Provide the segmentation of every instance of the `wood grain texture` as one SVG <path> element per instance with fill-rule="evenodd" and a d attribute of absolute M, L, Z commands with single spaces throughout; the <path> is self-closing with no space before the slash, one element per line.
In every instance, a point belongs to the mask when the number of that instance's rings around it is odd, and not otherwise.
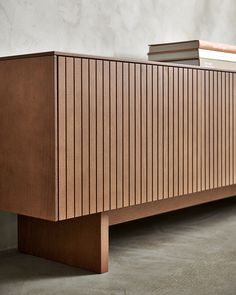
<path fill-rule="evenodd" d="M 0 200 L 0 209 L 32 217 L 19 216 L 19 247 L 21 251 L 99 272 L 106 272 L 108 268 L 108 225 L 114 224 L 199 204 L 235 195 L 236 189 L 236 73 L 232 71 L 215 70 L 186 66 L 125 60 L 49 52 L 51 53 L 0 59 Z"/>
<path fill-rule="evenodd" d="M 164 200 L 158 200 L 154 202 L 148 202 L 144 204 L 122 208 L 116 210 L 112 210 L 107 213 L 109 220 L 109 224 L 113 225 L 130 221 L 155 215 L 160 214 L 193 206 L 210 202 L 221 199 L 235 196 L 236 185 L 231 185 L 215 189 L 184 195 L 177 198 L 168 198 Z"/>
<path fill-rule="evenodd" d="M 81 132 L 85 138 L 89 135 L 89 140 L 83 142 L 84 161 L 88 161 L 88 167 L 82 176 L 81 184 L 83 193 L 81 202 L 88 205 L 88 210 L 82 210 L 77 216 L 135 205 L 199 192 L 228 185 L 234 184 L 235 174 L 233 166 L 235 159 L 235 137 L 234 133 L 235 121 L 234 98 L 235 94 L 234 81 L 235 74 L 227 72 L 212 70 L 193 69 L 174 66 L 144 64 L 144 63 L 96 59 L 80 57 L 82 87 L 90 89 L 81 96 L 84 102 L 84 112 L 82 116 L 85 123 Z M 90 128 L 85 124 L 89 120 Z M 90 65 L 88 70 L 85 64 Z M 96 209 L 94 205 L 96 200 Z"/>
<path fill-rule="evenodd" d="M 205 85 L 204 74 L 206 74 L 202 71 L 200 70 L 198 71 L 197 72 L 197 191 L 201 191 L 204 190 L 203 185 L 203 175 L 206 175 L 206 167 L 205 169 L 206 164 L 205 145 L 206 141 L 204 141 L 205 136 L 206 132 L 205 130 L 206 128 L 206 123 L 204 126 L 204 119 L 206 122 L 206 118 L 204 118 L 204 97 L 206 102 L 207 99 L 208 101 L 208 96 L 204 96 L 206 86 Z"/>
<path fill-rule="evenodd" d="M 1 176 L 0 193 L 10 198 L 0 198 L 0 209 L 52 220 L 62 220 L 150 202 L 232 185 L 236 183 L 236 159 L 235 152 L 236 102 L 235 72 L 165 64 L 123 60 L 79 55 L 51 54 L 45 55 L 1 60 L 0 69 L 1 80 L 0 87 L 2 100 L 6 98 L 0 111 L 1 135 L 4 139 L 0 149 L 1 168 L 4 172 Z M 9 82 L 4 73 L 9 71 Z"/>
<path fill-rule="evenodd" d="M 130 144 L 129 139 L 129 107 L 130 103 L 129 96 L 129 70 L 128 63 L 124 63 L 123 66 L 123 84 L 122 99 L 123 103 L 122 114 L 122 118 L 121 122 L 124 124 L 122 124 L 123 132 L 123 140 L 122 144 L 123 152 L 123 158 L 121 161 L 123 164 L 123 182 L 121 185 L 123 194 L 122 199 L 123 197 L 123 206 L 128 206 L 129 204 L 129 184 L 130 186 L 129 179 L 129 162 L 130 156 L 129 158 L 130 153 L 129 148 Z"/>
<path fill-rule="evenodd" d="M 83 217 L 57 222 L 54 222 L 18 215 L 18 248 L 21 252 L 60 262 L 70 265 L 82 268 L 99 273 L 103 273 L 108 271 L 108 235 L 109 223 L 108 216 L 104 212 Z"/>
<path fill-rule="evenodd" d="M 104 80 L 103 71 L 103 64 L 101 61 L 97 61 L 97 74 L 96 72 L 97 78 L 96 84 L 97 94 L 97 99 L 96 104 L 97 108 L 96 121 L 96 126 L 97 130 L 96 139 L 97 147 L 96 145 L 97 172 L 96 170 L 97 180 L 96 182 L 97 186 L 97 190 L 96 205 L 98 213 L 103 211 L 104 203 L 104 147 L 104 95 L 103 84 Z"/>
<path fill-rule="evenodd" d="M 0 210 L 3 210 L 46 219 L 57 220 L 57 183 L 56 142 L 55 137 L 57 118 L 55 99 L 55 65 L 53 56 L 43 56 L 23 59 L 3 60 L 0 61 L 0 158 Z M 61 173 L 63 173 L 65 167 L 62 166 Z"/>
<path fill-rule="evenodd" d="M 81 59 L 74 59 L 74 96 L 75 94 L 74 101 L 74 149 L 75 157 L 74 155 L 75 165 L 74 185 L 75 187 L 75 216 L 80 216 L 82 213 L 82 161 L 83 163 L 82 154 L 82 89 L 81 72 L 82 68 Z"/>

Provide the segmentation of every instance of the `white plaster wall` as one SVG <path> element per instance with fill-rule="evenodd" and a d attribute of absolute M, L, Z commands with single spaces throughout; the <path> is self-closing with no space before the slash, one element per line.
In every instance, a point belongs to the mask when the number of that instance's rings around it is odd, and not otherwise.
<path fill-rule="evenodd" d="M 201 39 L 236 44 L 236 0 L 230 0 L 36 0 L 0 0 L 0 56 L 25 53 L 56 50 L 108 56 L 127 57 L 145 59 L 149 43 L 191 39 Z M 0 212 L 0 250 L 16 246 L 16 216 Z"/>

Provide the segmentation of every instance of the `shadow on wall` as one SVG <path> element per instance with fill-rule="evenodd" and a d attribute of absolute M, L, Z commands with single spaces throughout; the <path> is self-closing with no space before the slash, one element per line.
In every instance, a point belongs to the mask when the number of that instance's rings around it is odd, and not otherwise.
<path fill-rule="evenodd" d="M 0 251 L 12 248 L 15 248 L 17 244 L 17 216 L 14 214 L 2 212 L 0 212 Z"/>

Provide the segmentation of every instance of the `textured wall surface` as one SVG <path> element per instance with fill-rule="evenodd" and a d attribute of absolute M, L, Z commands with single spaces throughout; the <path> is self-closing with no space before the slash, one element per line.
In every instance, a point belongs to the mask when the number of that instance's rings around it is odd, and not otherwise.
<path fill-rule="evenodd" d="M 124 57 L 146 59 L 147 44 L 151 43 L 190 39 L 201 39 L 236 44 L 236 33 L 235 29 L 236 23 L 236 2 L 232 0 L 168 0 L 136 0 L 132 1 L 126 0 L 71 0 L 67 1 L 61 0 L 43 0 L 39 1 L 27 0 L 0 0 L 0 56 L 52 50 L 75 52 L 108 56 Z M 16 219 L 14 215 L 0 213 L 0 250 L 14 246 L 16 242 Z"/>

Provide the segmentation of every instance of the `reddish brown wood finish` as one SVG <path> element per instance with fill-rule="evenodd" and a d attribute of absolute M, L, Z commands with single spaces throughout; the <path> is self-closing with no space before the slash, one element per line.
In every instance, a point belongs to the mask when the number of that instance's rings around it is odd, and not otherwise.
<path fill-rule="evenodd" d="M 50 220 L 62 220 L 86 215 L 184 195 L 235 184 L 236 178 L 235 168 L 236 163 L 235 148 L 236 109 L 235 111 L 236 82 L 235 73 L 184 66 L 134 61 L 125 61 L 98 57 L 48 52 L 50 53 L 0 59 L 0 82 L 2 104 L 0 121 L 1 125 L 0 135 L 4 140 L 0 147 L 1 170 L 0 203 L 0 209 Z"/>
<path fill-rule="evenodd" d="M 109 225 L 113 225 L 130 221 L 151 216 L 168 212 L 188 207 L 206 203 L 225 198 L 235 196 L 236 185 L 233 185 L 225 187 L 190 194 L 176 198 L 170 198 L 163 200 L 156 201 L 130 207 L 123 208 L 115 210 L 110 210 L 107 214 L 109 218 Z"/>
<path fill-rule="evenodd" d="M 108 243 L 106 234 L 108 226 L 108 214 L 112 224 L 173 210 L 235 195 L 236 168 L 236 73 L 232 71 L 215 70 L 183 65 L 124 60 L 90 56 L 50 52 L 46 53 L 0 59 L 0 139 L 0 209 L 52 221 L 61 221 L 56 223 L 25 217 L 19 217 L 19 246 L 22 251 L 101 272 L 107 271 L 107 255 Z M 57 250 L 39 236 L 43 233 L 53 245 L 59 245 Z M 76 244 L 82 250 L 76 254 Z M 75 234 L 79 228 L 82 237 Z M 94 255 L 95 261 L 91 261 L 90 254 Z M 92 247 L 91 240 L 96 247 Z"/>
<path fill-rule="evenodd" d="M 79 218 L 76 218 L 59 222 L 54 222 L 18 215 L 18 247 L 21 252 L 41 257 L 60 262 L 70 265 L 82 268 L 99 273 L 108 272 L 108 231 L 109 225 L 108 216 L 103 213 L 99 213 Z"/>
<path fill-rule="evenodd" d="M 75 105 L 78 99 L 82 106 L 82 124 L 79 129 L 75 129 L 75 137 L 79 138 L 82 132 L 82 142 L 67 139 L 67 146 L 72 141 L 79 156 L 83 155 L 83 160 L 77 168 L 84 171 L 81 178 L 75 178 L 75 183 L 77 187 L 81 186 L 81 194 L 74 194 L 75 205 L 82 201 L 81 211 L 75 212 L 74 217 L 103 211 L 116 209 L 148 202 L 180 196 L 233 184 L 235 179 L 234 162 L 234 140 L 235 116 L 233 104 L 235 97 L 235 74 L 221 71 L 195 69 L 135 62 L 125 62 L 95 58 L 73 57 L 74 61 L 78 64 L 80 76 L 76 77 L 72 69 L 73 83 L 81 82 L 82 88 L 81 97 L 74 97 Z M 60 175 L 66 175 L 73 178 L 73 161 L 68 163 L 68 153 L 63 149 L 59 149 L 58 154 L 65 163 L 61 166 L 63 170 Z M 58 69 L 59 77 L 64 76 L 64 80 L 58 83 L 67 85 L 65 70 L 68 66 L 68 58 L 59 55 L 58 60 L 59 65 Z M 63 219 L 67 216 L 73 217 L 73 209 L 71 215 L 64 199 L 68 197 L 63 194 L 59 199 L 59 219 Z M 67 113 L 61 114 L 63 120 L 73 120 L 73 110 L 66 106 Z M 63 102 L 69 103 L 69 99 L 62 87 L 61 92 Z M 65 142 L 59 128 L 58 138 Z M 65 179 L 59 180 L 60 185 L 66 185 Z M 78 165 L 77 155 L 71 154 L 75 161 Z M 66 201 L 73 205 L 73 196 L 71 201 Z"/>
<path fill-rule="evenodd" d="M 56 135 L 56 127 L 55 122 L 57 122 L 54 76 L 55 65 L 53 56 L 41 56 L 22 59 L 0 60 L 0 161 L 0 210 L 4 210 L 50 220 L 57 220 L 58 205 L 57 190 Z"/>
<path fill-rule="evenodd" d="M 234 196 L 235 194 L 236 185 L 229 186 L 191 194 L 172 199 L 172 198 L 165 199 L 129 207 L 112 210 L 102 213 L 92 214 L 87 216 L 56 222 L 47 221 L 18 215 L 18 246 L 20 251 L 29 254 L 34 255 L 85 269 L 99 273 L 108 272 L 109 248 L 109 244 L 108 235 L 109 225 L 113 225 L 175 210 L 221 199 Z"/>

